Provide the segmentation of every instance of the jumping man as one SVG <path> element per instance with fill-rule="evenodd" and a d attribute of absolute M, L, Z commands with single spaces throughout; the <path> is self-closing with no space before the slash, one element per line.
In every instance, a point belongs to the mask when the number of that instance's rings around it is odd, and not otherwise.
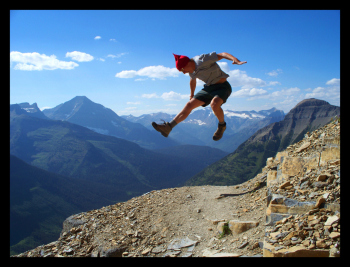
<path fill-rule="evenodd" d="M 186 119 L 192 110 L 200 106 L 204 107 L 210 104 L 213 112 L 219 121 L 218 128 L 213 136 L 213 140 L 217 141 L 221 139 L 226 128 L 226 124 L 224 118 L 224 113 L 221 107 L 222 104 L 226 102 L 232 91 L 230 84 L 226 81 L 229 75 L 222 71 L 218 64 L 215 62 L 223 59 L 232 60 L 234 64 L 241 65 L 248 62 L 244 61 L 240 61 L 235 57 L 228 53 L 219 53 L 214 52 L 207 54 L 201 54 L 190 59 L 186 56 L 180 55 L 174 55 L 177 69 L 185 74 L 189 72 L 190 80 L 190 87 L 191 91 L 190 100 L 185 106 L 180 113 L 178 113 L 172 121 L 159 124 L 152 122 L 152 126 L 165 137 L 167 137 L 173 128 L 179 123 Z M 195 95 L 196 81 L 197 78 L 205 82 L 204 88 Z"/>

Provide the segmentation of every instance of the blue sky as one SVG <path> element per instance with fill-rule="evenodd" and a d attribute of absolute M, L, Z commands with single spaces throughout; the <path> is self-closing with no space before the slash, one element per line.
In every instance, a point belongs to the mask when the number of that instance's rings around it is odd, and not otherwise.
<path fill-rule="evenodd" d="M 222 108 L 236 111 L 251 110 L 262 110 L 274 107 L 287 112 L 304 98 L 315 98 L 325 100 L 334 105 L 340 106 L 340 10 L 153 10 L 10 10 L 10 104 L 26 102 L 37 103 L 40 109 L 52 108 L 77 96 L 84 96 L 115 111 L 119 115 L 132 115 L 137 116 L 161 111 L 171 114 L 177 114 L 190 98 L 189 76 L 176 71 L 173 53 L 190 57 L 214 51 L 218 53 L 226 52 L 248 63 L 240 66 L 230 64 L 233 62 L 223 59 L 218 62 L 222 69 L 231 76 L 228 79 L 234 91 Z M 203 83 L 197 80 L 196 93 L 203 87 Z"/>

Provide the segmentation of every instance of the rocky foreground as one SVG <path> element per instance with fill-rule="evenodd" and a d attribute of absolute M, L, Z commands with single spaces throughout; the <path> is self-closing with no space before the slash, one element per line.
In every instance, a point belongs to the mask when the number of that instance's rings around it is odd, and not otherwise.
<path fill-rule="evenodd" d="M 246 257 L 321 256 L 321 257 L 340 256 L 340 122 L 336 120 L 313 132 L 306 134 L 303 140 L 290 146 L 284 151 L 280 152 L 273 158 L 268 158 L 266 167 L 254 178 L 242 184 L 234 186 L 201 186 L 172 188 L 150 192 L 125 202 L 73 215 L 65 220 L 60 238 L 56 241 L 17 255 L 14 257 Z"/>
<path fill-rule="evenodd" d="M 276 157 L 267 159 L 267 166 L 262 170 L 267 172 L 267 179 L 268 195 L 267 202 L 268 206 L 266 213 L 267 223 L 264 246 L 264 257 L 282 257 L 286 256 L 309 257 L 336 257 L 340 256 L 340 122 L 335 121 L 305 135 L 304 139 L 299 142 L 288 147 L 285 151 L 277 153 Z"/>

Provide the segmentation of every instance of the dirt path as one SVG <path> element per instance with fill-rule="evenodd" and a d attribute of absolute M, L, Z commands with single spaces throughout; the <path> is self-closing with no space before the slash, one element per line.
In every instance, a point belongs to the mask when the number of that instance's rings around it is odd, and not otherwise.
<path fill-rule="evenodd" d="M 202 257 L 205 251 L 235 253 L 246 256 L 250 256 L 263 253 L 258 242 L 263 242 L 266 204 L 266 187 L 261 187 L 252 194 L 252 190 L 259 179 L 255 178 L 238 186 L 202 186 L 174 188 L 151 192 L 123 203 L 110 206 L 111 210 L 117 210 L 114 222 L 108 221 L 109 226 L 113 225 L 112 229 L 99 227 L 93 233 L 94 237 L 93 246 L 97 257 L 97 247 L 104 243 L 105 250 L 117 245 L 127 247 L 122 256 L 133 257 L 147 256 L 156 257 L 172 256 L 181 257 Z M 250 221 L 259 221 L 259 226 L 237 235 L 230 234 L 220 238 L 215 222 L 220 221 L 228 222 L 229 220 Z M 184 247 L 176 249 L 168 249 L 170 245 L 174 244 L 178 241 L 187 240 L 196 242 L 195 246 Z M 245 242 L 249 243 L 243 248 L 238 248 Z M 97 211 L 103 212 L 107 207 Z M 102 226 L 108 222 L 101 221 Z M 93 213 L 94 217 L 102 218 Z M 85 214 L 83 218 L 88 219 Z M 95 226 L 91 225 L 90 230 Z"/>

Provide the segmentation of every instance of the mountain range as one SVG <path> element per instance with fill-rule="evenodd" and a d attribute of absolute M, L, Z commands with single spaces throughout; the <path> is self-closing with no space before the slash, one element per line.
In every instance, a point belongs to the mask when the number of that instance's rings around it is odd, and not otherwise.
<path fill-rule="evenodd" d="M 208 166 L 185 183 L 186 186 L 203 185 L 233 185 L 242 183 L 252 178 L 261 171 L 268 157 L 272 157 L 278 152 L 283 150 L 292 144 L 302 140 L 305 134 L 323 126 L 336 116 L 340 116 L 340 107 L 332 105 L 325 101 L 312 98 L 306 99 L 300 102 L 292 109 L 288 113 L 282 121 L 276 122 L 263 127 L 251 136 L 234 151 L 222 159 Z"/>
<path fill-rule="evenodd" d="M 190 160 L 179 155 L 168 155 L 143 148 L 131 141 L 95 132 L 85 127 L 66 121 L 47 119 L 41 119 L 33 116 L 16 104 L 10 106 L 10 154 L 14 155 L 32 165 L 51 172 L 70 177 L 88 180 L 119 186 L 132 195 L 139 194 L 146 191 L 169 186 L 177 186 L 181 184 L 210 162 L 201 163 L 201 155 Z M 226 153 L 217 149 L 200 146 L 199 150 L 211 150 L 211 163 L 223 157 Z M 186 146 L 184 150 L 193 148 Z"/>
<path fill-rule="evenodd" d="M 74 210 L 79 209 L 85 211 L 93 209 L 98 205 L 115 203 L 120 202 L 153 190 L 180 186 L 191 177 L 207 166 L 228 154 L 220 150 L 201 146 L 182 146 L 171 153 L 167 152 L 165 148 L 158 152 L 146 149 L 131 141 L 95 132 L 85 127 L 66 121 L 42 118 L 35 112 L 27 112 L 28 105 L 10 104 L 10 151 L 11 159 L 10 221 L 12 249 L 28 248 L 32 244 L 51 238 L 55 240 L 59 234 L 60 230 L 56 224 L 52 224 L 52 218 L 56 218 L 58 224 L 63 222 L 64 216 Z M 42 210 L 51 197 L 54 201 L 62 204 L 48 210 Z M 45 174 L 29 171 L 21 161 L 45 171 Z M 24 219 L 31 223 L 22 226 L 21 231 L 15 231 Z M 77 202 L 85 203 L 78 206 L 72 199 L 75 195 Z M 193 151 L 199 154 L 195 157 L 188 157 Z M 67 195 L 62 192 L 69 192 L 71 201 L 67 201 Z M 91 189 L 95 185 L 96 190 L 89 193 L 87 188 Z M 34 193 L 40 193 L 39 199 Z M 90 197 L 90 201 L 86 201 L 85 197 Z M 48 172 L 59 176 L 49 175 Z M 40 229 L 47 229 L 43 233 Z M 86 196 L 82 196 L 86 190 Z"/>
<path fill-rule="evenodd" d="M 154 149 L 178 145 L 180 144 L 171 138 L 164 139 L 160 139 L 157 133 L 148 130 L 140 124 L 131 122 L 119 116 L 112 110 L 94 102 L 84 96 L 76 96 L 76 97 L 51 109 L 45 109 L 41 112 L 50 119 L 70 122 L 87 128 L 99 133 L 125 139 L 133 142 L 145 148 Z"/>
<path fill-rule="evenodd" d="M 92 101 L 84 96 L 77 96 L 72 99 L 53 108 L 40 111 L 35 103 L 31 105 L 28 103 L 19 103 L 20 107 L 35 117 L 66 121 L 83 126 L 98 133 L 113 136 L 134 142 L 147 149 L 158 149 L 186 144 L 191 145 L 209 146 L 220 149 L 226 152 L 232 152 L 243 142 L 259 129 L 271 123 L 282 120 L 285 115 L 283 111 L 272 108 L 268 110 L 257 111 L 237 111 L 225 110 L 225 120 L 227 124 L 227 128 L 225 134 L 219 143 L 212 140 L 212 136 L 217 127 L 217 120 L 210 107 L 193 111 L 185 121 L 175 127 L 171 134 L 168 138 L 163 138 L 154 129 L 151 125 L 152 121 L 170 121 L 175 115 L 163 113 L 156 113 L 148 114 L 137 117 L 131 115 L 127 116 L 119 116 L 112 110 Z"/>
<path fill-rule="evenodd" d="M 323 101 L 315 99 L 306 99 L 293 108 L 287 115 L 276 109 L 257 112 L 241 112 L 225 111 L 228 124 L 232 124 L 227 131 L 227 137 L 233 138 L 235 134 L 246 138 L 233 153 L 208 146 L 196 145 L 188 143 L 180 145 L 178 141 L 162 137 L 159 133 L 142 125 L 148 123 L 140 117 L 138 122 L 130 122 L 98 104 L 94 103 L 85 97 L 78 97 L 42 113 L 36 104 L 25 103 L 10 105 L 10 156 L 11 171 L 10 210 L 11 248 L 17 253 L 43 240 L 56 239 L 60 231 L 52 222 L 54 217 L 57 222 L 62 222 L 62 218 L 74 210 L 74 213 L 93 209 L 98 205 L 107 205 L 129 199 L 149 191 L 186 185 L 227 185 L 238 184 L 250 179 L 260 170 L 266 159 L 289 145 L 302 139 L 305 133 L 323 126 L 333 117 L 340 114 L 340 108 Z M 188 122 L 179 124 L 174 130 L 195 134 L 192 139 L 206 144 L 202 135 L 212 136 L 211 127 L 217 127 L 215 119 L 208 109 L 194 111 L 188 118 Z M 154 134 L 147 139 L 139 139 L 136 129 Z M 164 118 L 167 114 L 146 114 L 147 119 Z M 110 132 L 115 128 L 124 128 L 118 132 L 125 138 L 114 137 Z M 130 132 L 135 133 L 135 143 L 125 139 Z M 21 231 L 16 231 L 23 220 L 27 220 L 31 223 L 22 226 Z M 109 124 L 110 130 L 103 128 L 105 124 Z M 171 143 L 157 143 L 160 139 Z M 241 123 L 234 126 L 233 119 Z M 95 122 L 88 124 L 96 115 Z M 99 124 L 98 119 L 105 122 Z M 275 121 L 266 125 L 270 121 Z"/>
<path fill-rule="evenodd" d="M 232 152 L 242 143 L 246 140 L 259 129 L 274 122 L 283 120 L 285 115 L 283 111 L 275 108 L 272 108 L 268 110 L 254 111 L 238 111 L 224 110 L 227 128 L 223 137 L 218 143 L 212 140 L 213 133 L 216 131 L 218 122 L 210 107 L 205 107 L 207 108 L 194 110 L 188 117 L 188 118 L 179 124 L 174 128 L 169 136 L 178 142 L 183 144 L 204 145 L 220 149 L 227 152 Z M 137 117 L 130 115 L 121 117 L 132 122 L 141 124 L 152 131 L 155 131 L 150 124 L 154 121 L 159 123 L 161 120 L 168 121 L 172 120 L 176 116 L 160 112 L 158 113 L 147 114 Z"/>

